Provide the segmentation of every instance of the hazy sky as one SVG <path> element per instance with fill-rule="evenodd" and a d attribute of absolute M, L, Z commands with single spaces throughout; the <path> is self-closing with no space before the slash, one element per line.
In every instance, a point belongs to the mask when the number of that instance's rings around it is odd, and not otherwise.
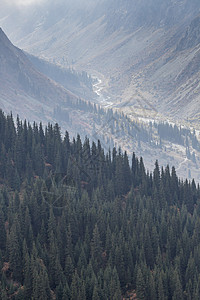
<path fill-rule="evenodd" d="M 8 0 L 3 2 L 6 2 L 6 4 L 13 4 L 11 5 L 15 4 L 19 6 L 21 5 L 25 6 L 33 4 L 38 4 L 43 2 L 46 0 Z"/>
<path fill-rule="evenodd" d="M 66 1 L 67 1 L 68 5 L 70 3 L 75 4 L 79 3 L 81 5 L 87 6 L 89 4 L 94 2 L 94 3 L 98 0 L 4 0 L 0 0 L 0 7 L 4 7 L 12 5 L 23 6 L 30 6 L 36 4 L 41 4 L 45 2 L 50 3 L 55 1 L 55 3 L 59 3 L 59 2 L 64 4 L 65 2 Z"/>

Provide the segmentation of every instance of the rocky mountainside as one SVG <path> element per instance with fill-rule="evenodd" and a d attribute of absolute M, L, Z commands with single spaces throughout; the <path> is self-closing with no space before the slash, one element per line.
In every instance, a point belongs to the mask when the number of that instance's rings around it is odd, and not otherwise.
<path fill-rule="evenodd" d="M 25 8 L 9 12 L 1 13 L 1 22 L 9 36 L 18 46 L 31 53 L 40 56 L 67 66 L 72 66 L 78 70 L 84 70 L 103 79 L 105 92 L 109 94 L 116 106 L 122 101 L 129 102 L 129 105 L 137 109 L 141 108 L 149 110 L 152 106 L 159 112 L 175 119 L 187 119 L 197 123 L 199 119 L 200 108 L 199 103 L 199 66 L 198 62 L 199 56 L 199 13 L 200 5 L 199 1 L 193 0 L 178 1 L 172 0 L 162 1 L 158 0 L 150 1 L 145 0 L 139 1 L 122 0 L 112 1 L 89 1 L 86 6 L 83 1 L 78 0 L 65 2 L 61 0 L 55 3 L 51 1 L 45 2 L 39 6 Z"/>
<path fill-rule="evenodd" d="M 36 69 L 43 74 L 60 84 L 65 88 L 78 96 L 82 98 L 87 98 L 88 100 L 92 100 L 97 97 L 96 96 L 95 92 L 93 91 L 93 87 L 94 79 L 85 72 L 84 71 L 80 72 L 76 72 L 73 68 L 68 68 L 64 67 L 60 64 L 51 63 L 46 60 L 37 57 L 29 54 L 25 53 L 28 58 Z"/>
<path fill-rule="evenodd" d="M 56 103 L 67 102 L 69 98 L 74 102 L 77 98 L 77 97 L 65 89 L 36 70 L 23 52 L 23 51 L 13 45 L 2 30 L 0 28 L 0 100 L 1 108 L 6 112 L 13 111 L 14 115 L 19 114 L 23 117 L 31 121 L 35 119 L 38 120 L 45 120 L 49 121 L 52 120 L 51 115 Z"/>
<path fill-rule="evenodd" d="M 10 19 L 10 12 L 0 20 L 12 38 L 27 51 L 63 66 L 72 67 L 80 71 L 84 70 L 98 78 L 94 88 L 102 105 L 124 111 L 130 118 L 129 120 L 110 111 L 106 112 L 101 109 L 78 100 L 76 96 L 54 81 L 48 78 L 49 72 L 53 68 L 56 74 L 60 74 L 59 68 L 53 66 L 34 59 L 32 64 L 23 51 L 13 46 L 2 31 L 0 42 L 1 75 L 0 106 L 5 112 L 13 112 L 30 121 L 57 122 L 65 129 L 76 135 L 78 131 L 84 138 L 86 134 L 92 141 L 100 139 L 107 150 L 114 145 L 119 146 L 130 155 L 134 149 L 137 156 L 142 155 L 149 170 L 153 169 L 155 160 L 159 159 L 161 165 L 166 166 L 167 163 L 175 166 L 180 177 L 193 177 L 199 182 L 199 149 L 195 137 L 199 135 L 199 130 L 194 134 L 182 131 L 183 143 L 164 135 L 161 142 L 158 128 L 142 124 L 141 121 L 159 121 L 160 113 L 164 114 L 164 121 L 169 116 L 179 119 L 190 117 L 198 125 L 199 116 L 198 83 L 198 43 L 187 42 L 188 37 L 194 34 L 194 25 L 198 23 L 194 11 L 190 10 L 181 21 L 181 27 L 176 22 L 170 26 L 167 17 L 165 22 L 153 22 L 152 16 L 144 26 L 134 24 L 130 27 L 131 15 L 125 25 L 123 19 L 119 28 L 110 28 L 108 15 L 114 17 L 112 2 L 103 2 L 95 3 L 91 0 L 92 9 L 90 5 L 69 10 L 60 9 L 65 17 L 59 19 L 59 14 L 53 19 L 47 17 L 54 11 L 35 8 L 30 16 L 26 9 L 20 11 L 18 15 L 13 11 L 12 18 L 18 21 L 19 26 L 14 26 Z M 58 9 L 56 3 L 51 9 Z M 128 8 L 127 16 L 132 13 Z M 195 36 L 192 40 L 196 40 L 198 29 Z M 117 14 L 122 15 L 121 9 Z"/>

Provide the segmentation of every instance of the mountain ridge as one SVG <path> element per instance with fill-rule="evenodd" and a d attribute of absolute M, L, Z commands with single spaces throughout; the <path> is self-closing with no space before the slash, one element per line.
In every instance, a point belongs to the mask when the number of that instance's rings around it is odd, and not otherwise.
<path fill-rule="evenodd" d="M 106 80 L 105 93 L 110 93 L 113 97 L 113 103 L 117 104 L 128 101 L 136 94 L 141 101 L 140 94 L 148 94 L 149 96 L 146 100 L 162 114 L 167 115 L 173 119 L 182 119 L 189 120 L 197 125 L 199 110 L 198 88 L 191 85 L 190 81 L 198 81 L 198 74 L 199 70 L 194 58 L 196 51 L 199 46 L 198 42 L 199 2 L 194 0 L 182 2 L 168 0 L 165 4 L 158 1 L 148 1 L 144 0 L 137 4 L 127 0 L 126 1 L 92 2 L 85 7 L 82 2 L 76 1 L 74 8 L 71 3 L 67 4 L 61 1 L 52 5 L 33 8 L 35 19 L 30 16 L 29 21 L 23 21 L 23 11 L 19 18 L 19 27 L 10 29 L 9 14 L 6 19 L 1 21 L 9 31 L 14 42 L 25 50 L 33 54 L 61 64 L 65 61 L 64 66 L 71 66 L 79 71 L 83 70 L 92 75 L 99 71 Z M 178 105 L 178 115 L 177 112 L 177 97 L 180 98 L 179 104 L 187 102 L 190 106 L 188 110 L 184 110 L 184 105 Z M 51 20 L 49 16 L 57 11 L 61 13 Z M 26 34 L 24 27 L 30 28 Z M 26 19 L 29 14 L 26 10 Z"/>
<path fill-rule="evenodd" d="M 23 104 L 25 109 L 27 103 L 29 109 L 32 110 L 30 101 L 34 100 L 39 106 L 39 102 L 42 109 L 43 105 L 48 112 L 50 112 L 49 107 L 53 107 L 57 101 L 67 101 L 67 98 L 77 99 L 78 97 L 74 95 L 70 92 L 65 89 L 54 81 L 48 78 L 35 69 L 23 51 L 14 46 L 9 40 L 1 28 L 0 35 L 0 42 L 1 64 L 0 74 L 1 78 L 1 106 L 8 112 L 7 104 L 10 102 L 10 106 L 16 102 L 18 103 L 15 114 L 17 113 L 27 118 L 31 117 L 32 120 L 33 115 L 29 114 L 25 115 L 22 108 Z"/>

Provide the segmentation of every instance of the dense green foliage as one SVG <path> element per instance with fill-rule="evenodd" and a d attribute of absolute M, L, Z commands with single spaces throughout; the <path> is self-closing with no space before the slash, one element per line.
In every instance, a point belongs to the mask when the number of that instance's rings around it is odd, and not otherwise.
<path fill-rule="evenodd" d="M 70 142 L 68 132 L 62 140 L 59 125 L 45 127 L 23 123 L 18 119 L 15 128 L 12 116 L 6 116 L 0 111 L 0 282 L 0 299 L 44 299 L 78 300 L 119 299 L 129 291 L 135 291 L 138 299 L 200 299 L 200 189 L 192 182 L 179 182 L 174 168 L 161 170 L 156 162 L 154 171 L 151 175 L 145 171 L 142 157 L 139 161 L 133 153 L 131 168 L 126 153 L 114 149 L 106 155 L 99 142 L 90 144 L 87 138 L 82 142 L 79 136 Z"/>

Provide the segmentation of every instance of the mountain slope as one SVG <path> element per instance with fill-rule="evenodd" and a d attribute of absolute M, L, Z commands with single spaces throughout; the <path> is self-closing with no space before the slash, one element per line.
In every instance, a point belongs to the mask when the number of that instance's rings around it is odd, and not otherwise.
<path fill-rule="evenodd" d="M 161 166 L 175 165 L 180 176 L 184 178 L 188 176 L 193 177 L 198 181 L 200 180 L 198 170 L 200 163 L 199 156 L 200 146 L 196 138 L 196 133 L 191 133 L 190 130 L 180 130 L 176 127 L 172 128 L 167 125 L 162 125 L 163 130 L 160 134 L 160 126 L 149 124 L 145 124 L 137 118 L 137 121 L 131 118 L 130 112 L 129 117 L 111 109 L 103 109 L 103 108 L 80 99 L 35 69 L 26 56 L 20 49 L 14 47 L 1 30 L 0 39 L 0 50 L 1 66 L 0 77 L 1 81 L 0 98 L 0 108 L 7 112 L 12 111 L 14 115 L 19 114 L 19 116 L 30 121 L 36 120 L 37 122 L 41 121 L 46 124 L 49 122 L 59 122 L 64 130 L 70 131 L 75 136 L 78 131 L 82 138 L 86 136 L 91 140 L 96 142 L 100 140 L 107 151 L 113 146 L 120 147 L 130 156 L 134 150 L 137 155 L 142 155 L 149 170 L 153 169 L 155 160 L 159 158 Z M 125 106 L 121 106 L 122 109 L 131 109 L 130 102 Z M 136 114 L 136 110 L 131 110 L 132 114 Z M 96 83 L 97 93 L 101 93 L 98 88 Z"/>
<path fill-rule="evenodd" d="M 198 16 L 200 7 L 199 1 L 176 1 L 170 0 L 164 1 L 141 1 L 119 0 L 117 1 L 90 1 L 85 7 L 83 1 L 66 2 L 62 1 L 55 3 L 50 2 L 32 9 L 28 8 L 21 11 L 13 11 L 12 14 L 6 13 L 1 21 L 14 42 L 25 50 L 35 55 L 46 57 L 47 59 L 61 63 L 65 61 L 67 66 L 72 66 L 79 70 L 83 70 L 104 79 L 105 92 L 109 94 L 116 105 L 121 101 L 128 101 L 137 109 L 138 101 L 143 102 L 143 97 L 152 106 L 161 113 L 177 119 L 190 119 L 197 122 L 200 113 L 199 102 L 198 76 L 199 68 L 197 63 L 198 59 L 199 39 L 199 20 Z M 18 26 L 12 26 L 13 15 L 18 22 Z"/>
<path fill-rule="evenodd" d="M 0 58 L 1 62 L 0 75 L 0 98 L 1 108 L 3 108 L 7 113 L 15 108 L 14 113 L 31 120 L 33 120 L 35 116 L 36 120 L 44 119 L 51 120 L 50 116 L 51 112 L 57 103 L 64 101 L 65 103 L 69 99 L 76 101 L 77 97 L 54 82 L 36 70 L 21 50 L 13 46 L 1 29 L 0 30 Z"/>
<path fill-rule="evenodd" d="M 93 91 L 93 80 L 86 72 L 82 72 L 80 73 L 71 68 L 65 68 L 61 65 L 56 65 L 58 64 L 48 62 L 47 60 L 41 59 L 35 56 L 25 53 L 28 58 L 36 69 L 43 74 L 60 84 L 65 88 L 78 96 L 83 98 L 92 99 L 96 98 L 96 94 Z"/>

